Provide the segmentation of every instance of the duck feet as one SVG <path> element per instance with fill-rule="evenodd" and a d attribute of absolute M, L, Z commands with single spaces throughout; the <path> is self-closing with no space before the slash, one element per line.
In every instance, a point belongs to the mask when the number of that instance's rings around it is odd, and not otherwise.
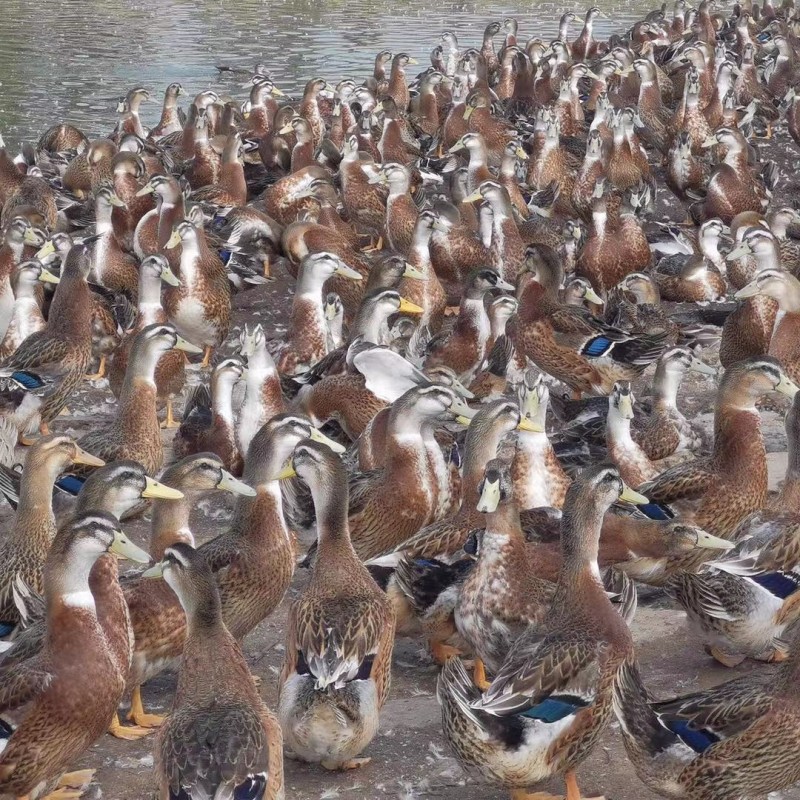
<path fill-rule="evenodd" d="M 209 368 L 210 364 L 211 355 L 213 348 L 210 346 L 206 346 L 204 349 L 204 355 L 200 365 L 200 369 L 205 369 Z"/>
<path fill-rule="evenodd" d="M 336 762 L 324 760 L 320 763 L 324 768 L 331 771 L 336 771 L 351 770 L 360 768 L 371 762 L 371 757 L 352 758 L 342 762 Z"/>
<path fill-rule="evenodd" d="M 741 664 L 745 659 L 745 655 L 730 653 L 715 646 L 711 646 L 705 645 L 705 652 L 721 664 L 729 668 L 733 668 Z"/>
<path fill-rule="evenodd" d="M 444 315 L 447 317 L 458 316 L 460 311 L 460 306 L 448 306 L 445 308 Z"/>
<path fill-rule="evenodd" d="M 480 658 L 476 658 L 473 667 L 473 681 L 476 687 L 485 692 L 492 683 L 486 678 L 485 666 L 483 662 Z"/>
<path fill-rule="evenodd" d="M 49 428 L 49 424 L 46 422 L 41 422 L 39 428 L 40 434 L 43 436 L 49 436 L 51 432 Z"/>
<path fill-rule="evenodd" d="M 442 641 L 437 639 L 430 639 L 429 644 L 430 650 L 434 660 L 440 666 L 445 664 L 447 660 L 453 657 L 460 656 L 461 652 L 458 648 L 448 645 Z"/>
<path fill-rule="evenodd" d="M 260 676 L 253 673 L 251 673 L 251 677 L 256 688 L 260 688 L 263 682 L 263 680 Z"/>
<path fill-rule="evenodd" d="M 176 428 L 180 426 L 180 422 L 175 420 L 173 414 L 173 401 L 171 397 L 167 398 L 166 413 L 166 420 L 160 424 L 160 427 L 167 429 Z"/>
<path fill-rule="evenodd" d="M 365 253 L 369 253 L 379 251 L 383 249 L 383 238 L 381 234 L 373 246 L 372 242 L 368 247 L 363 248 L 361 252 Z"/>
<path fill-rule="evenodd" d="M 52 792 L 42 797 L 41 800 L 77 800 L 81 797 L 91 781 L 95 773 L 95 769 L 87 769 L 63 774 L 59 780 L 57 788 Z"/>
<path fill-rule="evenodd" d="M 271 266 L 269 256 L 263 260 L 263 276 L 268 279 L 272 280 L 271 271 Z"/>
<path fill-rule="evenodd" d="M 146 713 L 143 707 L 141 695 L 141 690 L 138 685 L 132 692 L 131 707 L 130 711 L 127 716 L 127 719 L 144 728 L 152 728 L 159 727 L 164 721 L 166 717 L 159 715 Z"/>
<path fill-rule="evenodd" d="M 108 733 L 113 737 L 124 740 L 137 740 L 153 733 L 155 729 L 136 726 L 123 726 L 120 722 L 117 714 L 115 714 L 108 729 Z"/>
<path fill-rule="evenodd" d="M 605 796 L 586 797 L 582 796 L 579 789 L 575 772 L 570 771 L 566 773 L 565 778 L 566 787 L 567 791 L 566 800 L 605 800 Z"/>
<path fill-rule="evenodd" d="M 101 355 L 100 360 L 97 372 L 93 374 L 88 374 L 83 377 L 87 380 L 98 380 L 104 378 L 106 374 L 106 355 Z"/>

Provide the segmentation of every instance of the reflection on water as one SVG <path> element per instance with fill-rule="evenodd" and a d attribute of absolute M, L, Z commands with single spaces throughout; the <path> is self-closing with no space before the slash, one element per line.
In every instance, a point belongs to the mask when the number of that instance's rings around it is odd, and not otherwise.
<path fill-rule="evenodd" d="M 514 15 L 520 22 L 520 40 L 536 35 L 547 40 L 555 35 L 560 14 L 570 6 L 515 0 L 495 3 L 418 0 L 237 0 L 36 0 L 4 0 L 0 32 L 0 132 L 11 146 L 37 137 L 50 123 L 66 120 L 83 128 L 90 136 L 102 135 L 114 127 L 116 99 L 135 83 L 147 87 L 158 97 L 169 82 L 179 80 L 191 95 L 207 87 L 243 100 L 247 97 L 240 78 L 215 70 L 216 63 L 248 66 L 264 60 L 280 88 L 297 93 L 308 78 L 319 75 L 333 81 L 345 76 L 362 78 L 370 72 L 373 55 L 381 49 L 405 50 L 425 65 L 442 29 L 457 31 L 461 45 L 480 44 L 483 28 L 491 20 Z M 599 0 L 597 4 L 610 15 L 596 24 L 600 35 L 621 31 L 657 3 L 652 0 Z M 141 108 L 145 124 L 158 121 L 158 103 Z"/>

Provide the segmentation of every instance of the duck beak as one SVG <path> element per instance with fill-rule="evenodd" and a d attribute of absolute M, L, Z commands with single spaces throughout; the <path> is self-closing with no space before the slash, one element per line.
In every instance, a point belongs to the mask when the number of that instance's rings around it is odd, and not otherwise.
<path fill-rule="evenodd" d="M 379 173 L 370 177 L 367 182 L 372 185 L 381 185 L 386 184 L 386 177 L 383 173 Z"/>
<path fill-rule="evenodd" d="M 460 140 L 454 144 L 448 151 L 449 154 L 455 154 L 465 149 L 466 149 Z"/>
<path fill-rule="evenodd" d="M 474 203 L 479 201 L 483 199 L 483 197 L 480 191 L 476 191 L 466 197 L 462 202 L 467 203 Z"/>
<path fill-rule="evenodd" d="M 149 579 L 163 578 L 164 571 L 163 566 L 163 562 L 158 562 L 153 566 L 141 573 L 141 577 Z"/>
<path fill-rule="evenodd" d="M 757 281 L 753 281 L 738 291 L 734 294 L 734 299 L 741 300 L 756 296 L 760 294 L 760 288 Z"/>
<path fill-rule="evenodd" d="M 422 314 L 424 310 L 423 308 L 413 303 L 406 299 L 401 297 L 398 311 L 401 313 L 418 314 Z"/>
<path fill-rule="evenodd" d="M 728 263 L 744 256 L 752 254 L 751 248 L 745 243 L 743 242 L 738 245 L 726 255 L 725 259 Z"/>
<path fill-rule="evenodd" d="M 72 464 L 77 464 L 96 467 L 100 467 L 105 466 L 105 461 L 91 454 L 79 447 L 78 447 L 75 455 L 72 459 Z"/>
<path fill-rule="evenodd" d="M 407 263 L 406 264 L 402 277 L 408 278 L 414 280 L 425 281 L 427 279 L 424 273 L 411 265 Z"/>
<path fill-rule="evenodd" d="M 138 197 L 146 196 L 148 194 L 154 193 L 155 189 L 152 185 L 148 183 L 136 192 L 135 196 Z"/>
<path fill-rule="evenodd" d="M 271 94 L 275 96 L 282 97 L 286 96 L 284 92 L 276 87 L 274 85 L 271 90 Z"/>
<path fill-rule="evenodd" d="M 325 317 L 327 321 L 332 321 L 336 316 L 337 310 L 336 312 L 336 307 L 333 303 L 325 306 Z"/>
<path fill-rule="evenodd" d="M 286 480 L 296 476 L 297 474 L 294 468 L 291 458 L 284 466 L 276 476 L 274 480 Z"/>
<path fill-rule="evenodd" d="M 55 253 L 55 247 L 52 240 L 48 240 L 37 252 L 35 255 L 35 259 L 41 260 L 45 258 L 50 255 Z"/>
<path fill-rule="evenodd" d="M 339 263 L 334 273 L 342 277 L 358 281 L 362 280 L 362 276 L 360 273 L 343 263 Z"/>
<path fill-rule="evenodd" d="M 131 542 L 120 529 L 115 532 L 113 543 L 109 548 L 109 552 L 122 558 L 136 562 L 146 564 L 150 562 L 150 557 L 148 553 Z"/>
<path fill-rule="evenodd" d="M 328 437 L 316 428 L 312 427 L 309 438 L 318 443 L 325 445 L 335 453 L 342 454 L 346 452 L 346 448 Z"/>
<path fill-rule="evenodd" d="M 192 354 L 203 354 L 203 349 L 189 342 L 180 336 L 177 336 L 175 344 L 173 345 L 173 349 L 180 350 Z"/>
<path fill-rule="evenodd" d="M 526 151 L 521 147 L 517 147 L 515 151 L 516 155 L 520 160 L 525 161 L 529 160 L 529 157 Z"/>
<path fill-rule="evenodd" d="M 725 550 L 729 550 L 734 548 L 735 544 L 732 542 L 710 534 L 704 531 L 699 531 L 697 535 L 697 541 L 696 546 L 699 548 Z"/>
<path fill-rule="evenodd" d="M 525 431 L 530 432 L 544 432 L 544 428 L 527 417 L 522 417 L 519 422 L 517 426 L 517 430 Z"/>
<path fill-rule="evenodd" d="M 623 489 L 618 500 L 635 505 L 644 505 L 649 502 L 648 498 L 632 489 L 626 485 L 623 484 Z"/>
<path fill-rule="evenodd" d="M 23 240 L 25 244 L 40 247 L 42 246 L 42 241 L 37 235 L 32 228 L 27 228 L 24 233 Z"/>
<path fill-rule="evenodd" d="M 716 376 L 717 372 L 714 368 L 697 358 L 693 358 L 690 365 L 690 370 L 698 373 L 712 376 Z"/>
<path fill-rule="evenodd" d="M 183 492 L 159 482 L 146 475 L 146 486 L 141 495 L 143 499 L 154 499 L 177 500 L 185 498 Z"/>
<path fill-rule="evenodd" d="M 242 481 L 236 478 L 227 471 L 223 470 L 221 479 L 217 484 L 216 488 L 235 494 L 244 496 L 253 497 L 257 495 L 256 490 Z"/>
<path fill-rule="evenodd" d="M 466 399 L 474 399 L 475 396 L 462 382 L 455 378 L 451 387 L 457 394 Z"/>
<path fill-rule="evenodd" d="M 592 287 L 588 287 L 584 295 L 584 299 L 588 302 L 598 305 L 604 305 L 604 300 L 594 291 Z"/>
<path fill-rule="evenodd" d="M 469 421 L 476 415 L 477 411 L 473 410 L 460 399 L 456 398 L 450 406 L 449 411 L 458 417 L 467 420 L 467 422 L 461 424 L 469 424 Z"/>
<path fill-rule="evenodd" d="M 473 113 L 475 109 L 471 106 L 466 106 L 464 111 L 463 118 L 466 121 L 468 121 Z"/>
<path fill-rule="evenodd" d="M 109 201 L 112 206 L 120 208 L 127 208 L 127 204 L 116 194 L 110 194 Z"/>
<path fill-rule="evenodd" d="M 166 249 L 172 249 L 176 247 L 181 242 L 181 238 L 180 234 L 176 228 L 172 233 L 169 239 L 166 244 Z"/>
<path fill-rule="evenodd" d="M 482 513 L 491 513 L 497 510 L 500 500 L 501 494 L 500 485 L 500 481 L 492 481 L 484 480 L 483 490 L 477 505 L 477 510 Z"/>
<path fill-rule="evenodd" d="M 162 270 L 161 275 L 161 280 L 170 285 L 176 287 L 180 287 L 181 283 L 177 276 L 173 273 L 171 269 L 167 266 Z"/>
<path fill-rule="evenodd" d="M 702 148 L 707 149 L 716 146 L 718 143 L 716 137 L 710 136 L 703 141 L 701 145 Z"/>
<path fill-rule="evenodd" d="M 790 379 L 786 374 L 782 372 L 780 381 L 774 390 L 793 399 L 795 395 L 800 389 L 795 382 Z"/>
<path fill-rule="evenodd" d="M 634 418 L 633 402 L 631 394 L 621 395 L 619 399 L 618 406 L 619 411 L 623 419 L 630 420 Z"/>
<path fill-rule="evenodd" d="M 60 278 L 52 273 L 43 268 L 38 278 L 38 280 L 44 283 L 57 284 L 60 282 Z"/>
<path fill-rule="evenodd" d="M 279 135 L 285 135 L 289 134 L 293 132 L 293 128 L 292 124 L 287 124 L 278 130 Z"/>

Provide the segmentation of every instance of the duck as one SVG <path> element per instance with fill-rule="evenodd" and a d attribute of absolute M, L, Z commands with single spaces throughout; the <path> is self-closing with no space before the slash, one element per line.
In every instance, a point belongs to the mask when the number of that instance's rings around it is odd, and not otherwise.
<path fill-rule="evenodd" d="M 640 502 L 642 496 L 625 487 L 616 468 L 604 464 L 586 470 L 568 490 L 561 530 L 563 560 L 551 604 L 540 625 L 532 626 L 515 642 L 487 690 L 483 692 L 472 684 L 460 659 L 452 657 L 440 672 L 437 687 L 445 736 L 460 762 L 490 783 L 512 791 L 512 796 L 523 798 L 532 786 L 554 775 L 564 776 L 569 797 L 581 797 L 575 770 L 588 755 L 613 716 L 614 684 L 623 664 L 634 656 L 633 642 L 626 624 L 611 604 L 600 581 L 597 560 L 602 514 L 618 499 Z M 576 652 L 584 652 L 584 660 L 569 657 Z"/>
<path fill-rule="evenodd" d="M 120 398 L 134 342 L 138 334 L 151 325 L 167 323 L 167 317 L 161 302 L 162 283 L 175 286 L 179 284 L 179 280 L 172 271 L 166 258 L 159 253 L 145 257 L 139 266 L 139 282 L 136 321 L 125 333 L 119 347 L 112 354 L 108 370 L 109 387 L 116 397 Z M 172 348 L 161 355 L 154 370 L 158 404 L 166 404 L 166 418 L 162 425 L 168 429 L 178 425 L 174 418 L 173 403 L 184 387 L 186 358 L 183 351 Z"/>
<path fill-rule="evenodd" d="M 94 195 L 95 204 L 96 234 L 98 238 L 92 242 L 90 249 L 91 267 L 90 278 L 92 282 L 115 292 L 123 293 L 132 303 L 136 304 L 139 279 L 138 260 L 120 247 L 114 232 L 112 222 L 112 210 L 117 207 L 124 207 L 124 202 L 117 196 L 112 187 L 103 185 L 97 189 Z"/>
<path fill-rule="evenodd" d="M 512 336 L 518 349 L 534 362 L 537 366 L 568 385 L 576 393 L 608 394 L 616 380 L 632 380 L 661 355 L 665 347 L 666 334 L 634 336 L 604 324 L 579 307 L 562 305 L 557 297 L 562 269 L 554 252 L 543 246 L 530 246 L 526 253 L 526 272 L 530 273 L 518 292 L 519 306 Z"/>
<path fill-rule="evenodd" d="M 378 732 L 380 712 L 388 696 L 391 679 L 391 660 L 394 641 L 395 619 L 391 604 L 355 553 L 350 542 L 348 526 L 348 474 L 338 457 L 328 448 L 312 441 L 301 442 L 280 475 L 297 475 L 309 486 L 314 500 L 317 523 L 318 554 L 309 584 L 290 610 L 286 633 L 285 658 L 279 681 L 278 712 L 286 749 L 298 758 L 330 770 L 359 768 L 370 761 L 361 754 Z"/>
<path fill-rule="evenodd" d="M 629 381 L 620 381 L 615 384 L 609 396 L 606 435 L 608 457 L 618 469 L 623 479 L 632 486 L 640 486 L 658 475 L 659 469 L 647 456 L 642 449 L 631 437 L 631 422 L 634 417 L 634 398 Z"/>
<path fill-rule="evenodd" d="M 521 527 L 509 465 L 499 459 L 493 459 L 486 466 L 477 509 L 486 515 L 486 526 L 480 537 L 480 546 L 476 564 L 458 588 L 454 614 L 456 629 L 475 655 L 474 684 L 483 691 L 490 687 L 486 672 L 494 674 L 501 668 L 515 642 L 525 631 L 542 623 L 553 599 L 555 584 L 537 576 L 534 550 L 527 547 Z"/>
<path fill-rule="evenodd" d="M 0 359 L 9 357 L 31 333 L 42 330 L 46 324 L 36 296 L 39 283 L 57 285 L 59 278 L 41 265 L 38 260 L 22 262 L 17 269 L 13 282 L 14 304 L 11 317 L 0 346 Z"/>
<path fill-rule="evenodd" d="M 773 330 L 768 349 L 768 354 L 777 359 L 790 379 L 796 382 L 800 381 L 800 351 L 796 351 L 794 330 L 800 319 L 800 282 L 791 273 L 777 269 L 767 269 L 758 273 L 755 279 L 735 293 L 735 299 L 740 300 L 761 295 L 771 298 L 778 303 L 778 320 Z"/>
<path fill-rule="evenodd" d="M 105 732 L 124 691 L 126 676 L 115 661 L 107 636 L 100 623 L 89 581 L 90 572 L 97 559 L 107 552 L 141 563 L 149 563 L 147 554 L 128 540 L 113 515 L 91 510 L 80 515 L 61 527 L 54 540 L 46 561 L 44 575 L 47 628 L 41 661 L 36 664 L 47 668 L 28 670 L 20 664 L 9 665 L 1 704 L 6 711 L 19 707 L 34 697 L 21 722 L 8 739 L 0 763 L 0 792 L 17 797 L 42 798 L 63 779 L 67 785 L 78 776 L 64 771 Z M 91 774 L 83 773 L 82 788 Z"/>
<path fill-rule="evenodd" d="M 220 346 L 228 335 L 231 315 L 230 286 L 223 266 L 217 255 L 210 250 L 205 239 L 191 222 L 185 220 L 178 224 L 166 244 L 167 250 L 181 245 L 180 265 L 177 274 L 181 285 L 166 288 L 163 297 L 164 308 L 169 320 L 187 341 L 204 348 L 204 353 L 201 368 L 209 367 L 212 350 Z"/>
<path fill-rule="evenodd" d="M 197 384 L 187 400 L 182 421 L 173 440 L 173 454 L 179 459 L 197 452 L 212 452 L 219 456 L 226 468 L 235 475 L 240 475 L 242 470 L 242 458 L 236 442 L 234 413 L 232 403 L 234 387 L 243 374 L 243 363 L 237 358 L 226 358 L 219 362 L 213 370 L 211 382 L 211 391 L 203 384 Z"/>
<path fill-rule="evenodd" d="M 410 173 L 407 167 L 394 162 L 383 163 L 374 176 L 368 179 L 368 184 L 388 187 L 388 195 L 385 202 L 385 230 L 386 240 L 391 249 L 405 257 L 411 249 L 418 215 L 418 210 L 411 192 Z"/>
<path fill-rule="evenodd" d="M 660 796 L 672 798 L 756 797 L 789 787 L 800 779 L 793 760 L 786 755 L 793 751 L 799 717 L 796 691 L 797 651 L 794 641 L 789 659 L 766 682 L 763 675 L 741 677 L 707 690 L 659 703 L 653 703 L 643 682 L 639 666 L 633 658 L 622 666 L 614 690 L 614 709 L 619 721 L 626 751 L 641 781 Z"/>
<path fill-rule="evenodd" d="M 246 456 L 249 446 L 259 429 L 273 417 L 287 410 L 280 379 L 275 363 L 266 346 L 266 337 L 262 324 L 250 326 L 246 322 L 240 333 L 239 354 L 245 360 L 246 368 L 244 376 L 245 390 L 236 428 L 236 439 L 240 454 Z"/>
<path fill-rule="evenodd" d="M 86 244 L 72 246 L 65 259 L 56 291 L 50 306 L 47 322 L 42 330 L 31 333 L 12 354 L 0 363 L 0 370 L 48 370 L 55 379 L 42 397 L 37 415 L 40 432 L 45 435 L 49 432 L 49 424 L 64 408 L 68 399 L 85 375 L 92 356 L 92 340 L 91 319 L 92 297 L 87 283 L 90 261 Z"/>
<path fill-rule="evenodd" d="M 2 546 L 2 569 L 0 573 L 0 624 L 4 635 L 11 633 L 20 621 L 20 612 L 14 601 L 14 588 L 21 579 L 28 589 L 40 595 L 44 592 L 44 565 L 57 530 L 52 501 L 53 487 L 60 474 L 70 465 L 103 466 L 105 462 L 85 451 L 71 437 L 60 435 L 49 435 L 38 440 L 29 450 L 20 483 L 17 513 L 9 533 Z"/>
<path fill-rule="evenodd" d="M 162 561 L 142 574 L 147 578 L 162 578 L 177 595 L 187 619 L 187 630 L 175 696 L 169 716 L 159 731 L 155 750 L 160 799 L 167 800 L 178 792 L 191 796 L 204 791 L 208 796 L 227 791 L 231 796 L 256 793 L 267 800 L 284 800 L 282 736 L 278 721 L 261 699 L 240 647 L 223 623 L 219 594 L 212 571 L 205 559 L 188 544 L 179 542 L 166 549 Z M 218 735 L 210 741 L 207 726 L 212 718 Z"/>
<path fill-rule="evenodd" d="M 308 370 L 328 353 L 327 323 L 325 319 L 322 293 L 325 282 L 335 274 L 347 279 L 359 281 L 363 279 L 361 274 L 347 265 L 337 256 L 328 252 L 306 254 L 301 262 L 295 294 L 292 303 L 291 321 L 285 344 L 277 363 L 279 372 L 286 375 L 295 375 Z"/>
<path fill-rule="evenodd" d="M 26 246 L 44 245 L 44 241 L 39 242 L 39 237 L 29 222 L 23 217 L 14 217 L 7 225 L 0 252 L 0 335 L 5 336 L 14 314 L 15 298 L 12 283 L 16 273 L 23 261 L 23 254 Z"/>
<path fill-rule="evenodd" d="M 487 353 L 487 348 L 491 343 L 491 323 L 486 307 L 485 298 L 487 293 L 495 290 L 510 292 L 514 290 L 514 286 L 501 278 L 495 270 L 485 267 L 474 271 L 470 276 L 460 303 L 458 316 L 452 329 L 446 334 L 436 337 L 428 344 L 425 362 L 427 367 L 444 365 L 454 370 L 463 384 L 468 384 Z"/>
<path fill-rule="evenodd" d="M 200 349 L 182 339 L 171 325 L 155 323 L 143 329 L 136 337 L 132 346 L 125 377 L 119 400 L 118 413 L 110 424 L 84 434 L 78 441 L 87 451 L 111 461 L 123 458 L 136 460 L 144 466 L 148 473 L 155 474 L 162 468 L 164 456 L 156 404 L 157 390 L 155 382 L 155 372 L 161 356 L 172 348 L 192 353 L 201 353 Z"/>
<path fill-rule="evenodd" d="M 755 404 L 759 398 L 773 391 L 792 397 L 797 391 L 796 385 L 786 376 L 777 360 L 766 356 L 746 359 L 728 367 L 720 382 L 715 405 L 713 450 L 709 456 L 678 464 L 660 473 L 657 477 L 640 488 L 649 495 L 654 508 L 669 504 L 679 511 L 682 518 L 718 537 L 729 539 L 740 522 L 750 513 L 763 507 L 766 501 L 767 479 L 766 454 Z"/>
<path fill-rule="evenodd" d="M 349 526 L 353 550 L 364 562 L 391 552 L 423 528 L 443 517 L 451 506 L 450 474 L 444 454 L 433 434 L 436 420 L 443 414 L 459 415 L 469 411 L 453 390 L 433 384 L 408 389 L 391 406 L 386 424 L 382 472 L 366 476 L 367 484 L 360 486 L 349 513 Z M 405 494 L 393 498 L 387 491 L 390 486 L 408 486 Z"/>
<path fill-rule="evenodd" d="M 179 82 L 173 82 L 166 87 L 161 116 L 156 126 L 150 129 L 147 138 L 157 141 L 161 138 L 182 131 L 185 123 L 185 113 L 178 107 L 179 97 L 187 94 Z"/>
<path fill-rule="evenodd" d="M 561 509 L 571 480 L 561 466 L 546 432 L 546 420 L 550 391 L 541 373 L 536 375 L 534 370 L 526 370 L 519 388 L 520 406 L 524 418 L 529 419 L 537 430 L 521 430 L 517 432 L 516 447 L 510 470 L 513 488 L 513 499 L 519 509 L 524 510 L 542 507 Z"/>
<path fill-rule="evenodd" d="M 726 153 L 723 161 L 714 169 L 708 184 L 705 198 L 700 206 L 694 205 L 689 208 L 692 215 L 700 221 L 714 217 L 721 219 L 723 223 L 729 224 L 737 214 L 747 211 L 762 212 L 768 203 L 770 186 L 774 180 L 767 171 L 764 182 L 757 179 L 747 161 L 747 143 L 740 132 L 731 128 L 718 128 L 703 144 L 704 149 L 723 144 Z"/>

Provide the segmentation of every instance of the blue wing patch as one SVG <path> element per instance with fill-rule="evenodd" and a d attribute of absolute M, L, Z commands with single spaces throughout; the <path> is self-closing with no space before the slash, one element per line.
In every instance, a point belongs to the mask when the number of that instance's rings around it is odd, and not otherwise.
<path fill-rule="evenodd" d="M 591 357 L 600 357 L 608 353 L 612 348 L 614 343 L 608 338 L 604 336 L 599 336 L 592 339 L 583 346 L 582 354 Z"/>
<path fill-rule="evenodd" d="M 16 627 L 16 623 L 0 622 L 0 637 L 4 637 L 9 635 L 13 632 Z M 2 722 L 1 718 L 0 722 Z"/>
<path fill-rule="evenodd" d="M 637 509 L 649 519 L 657 521 L 664 521 L 674 519 L 675 515 L 673 511 L 668 506 L 657 503 L 648 503 L 648 504 L 637 505 Z"/>
<path fill-rule="evenodd" d="M 689 722 L 682 720 L 662 720 L 672 732 L 676 734 L 679 738 L 693 750 L 698 753 L 702 753 L 712 745 L 720 741 L 720 738 L 712 732 L 706 729 L 699 729 L 692 727 Z"/>
<path fill-rule="evenodd" d="M 785 599 L 797 591 L 800 576 L 796 577 L 782 572 L 773 572 L 754 576 L 751 579 L 775 596 L 781 599 Z"/>
<path fill-rule="evenodd" d="M 580 698 L 574 697 L 550 697 L 533 707 L 525 711 L 521 715 L 529 718 L 543 721 L 547 723 L 554 723 L 571 715 L 581 708 L 586 707 L 588 704 Z"/>
<path fill-rule="evenodd" d="M 75 496 L 79 493 L 85 482 L 85 478 L 69 474 L 61 477 L 55 484 L 57 488 L 68 494 Z"/>
<path fill-rule="evenodd" d="M 20 387 L 30 391 L 42 388 L 45 384 L 41 377 L 27 370 L 19 370 L 12 373 L 11 379 L 19 385 Z"/>

